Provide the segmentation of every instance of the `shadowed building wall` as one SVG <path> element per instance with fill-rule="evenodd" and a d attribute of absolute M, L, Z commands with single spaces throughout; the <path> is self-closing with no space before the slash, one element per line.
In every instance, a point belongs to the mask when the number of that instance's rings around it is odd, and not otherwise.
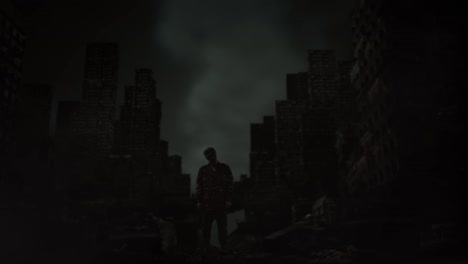
<path fill-rule="evenodd" d="M 8 163 L 7 159 L 13 138 L 12 128 L 15 108 L 21 81 L 23 60 L 26 37 L 22 31 L 10 17 L 0 9 L 0 100 L 0 188 L 6 187 L 5 191 L 9 189 L 11 190 L 21 188 L 21 180 L 12 175 L 11 169 L 7 167 Z"/>
<path fill-rule="evenodd" d="M 119 57 L 117 44 L 111 43 L 92 43 L 87 46 L 86 52 L 85 69 L 83 89 L 83 99 L 81 108 L 75 122 L 75 129 L 80 138 L 80 151 L 85 155 L 98 159 L 107 157 L 111 151 L 113 140 L 114 128 L 113 121 L 115 113 L 116 95 L 117 88 L 118 60 Z"/>
<path fill-rule="evenodd" d="M 433 223 L 460 223 L 463 215 L 463 193 L 460 186 L 466 166 L 460 159 L 467 144 L 461 117 L 465 112 L 466 91 L 462 90 L 464 61 L 459 57 L 459 51 L 463 50 L 460 39 L 462 13 L 449 4 L 432 4 L 421 1 L 382 1 L 363 1 L 353 17 L 354 64 L 351 73 L 351 82 L 357 94 L 358 125 L 357 129 L 358 145 L 352 152 L 349 161 L 349 171 L 343 181 L 344 190 L 342 218 L 346 221 L 361 221 L 363 226 L 375 226 L 374 230 L 354 236 L 367 247 L 383 246 L 388 245 L 414 248 L 422 246 L 424 234 L 418 232 L 429 229 Z M 391 233 L 379 229 L 383 224 L 382 219 L 397 219 L 401 225 Z M 383 231 L 376 236 L 377 229 Z M 379 237 L 379 242 L 371 238 Z"/>

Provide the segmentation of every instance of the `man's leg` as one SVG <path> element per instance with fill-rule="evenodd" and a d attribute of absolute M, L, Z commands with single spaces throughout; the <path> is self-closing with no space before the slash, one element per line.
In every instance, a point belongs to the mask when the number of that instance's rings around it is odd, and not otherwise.
<path fill-rule="evenodd" d="M 220 243 L 220 244 L 223 248 L 226 244 L 227 240 L 227 215 L 225 211 L 218 211 L 216 214 L 216 218 L 218 230 L 218 239 Z"/>
<path fill-rule="evenodd" d="M 211 229 L 212 223 L 214 219 L 214 213 L 208 210 L 204 210 L 203 213 L 203 228 L 202 226 L 203 236 L 202 247 L 208 247 L 209 243 L 210 245 Z"/>

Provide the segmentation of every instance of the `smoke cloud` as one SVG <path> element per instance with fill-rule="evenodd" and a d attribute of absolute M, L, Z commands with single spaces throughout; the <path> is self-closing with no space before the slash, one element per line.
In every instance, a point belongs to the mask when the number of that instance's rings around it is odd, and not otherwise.
<path fill-rule="evenodd" d="M 201 152 L 210 145 L 217 149 L 219 160 L 230 165 L 236 179 L 242 173 L 248 173 L 249 133 L 250 123 L 261 121 L 262 116 L 273 111 L 275 100 L 285 97 L 285 73 L 301 70 L 305 60 L 296 53 L 289 39 L 283 10 L 288 7 L 277 1 L 204 1 L 167 1 L 164 11 L 166 15 L 162 20 L 160 31 L 162 44 L 182 63 L 186 61 L 195 61 L 202 67 L 198 76 L 190 85 L 188 94 L 182 107 L 179 111 L 176 124 L 185 137 L 190 139 L 185 146 L 178 146 L 184 159 L 183 164 L 184 171 L 191 173 L 193 183 L 199 167 L 206 163 Z"/>
<path fill-rule="evenodd" d="M 349 17 L 352 1 L 348 1 L 348 6 L 339 6 L 343 1 L 323 1 L 319 2 L 299 1 L 244 0 L 236 1 L 192 1 L 176 0 L 164 2 L 162 9 L 158 30 L 159 45 L 180 65 L 195 65 L 197 73 L 187 84 L 185 95 L 171 121 L 172 130 L 177 132 L 178 140 L 169 140 L 172 150 L 183 157 L 183 170 L 191 174 L 193 188 L 199 167 L 206 163 L 201 152 L 208 146 L 213 146 L 218 152 L 219 160 L 231 166 L 235 179 L 242 173 L 249 173 L 250 123 L 262 121 L 262 115 L 273 115 L 275 100 L 285 99 L 286 92 L 285 79 L 286 74 L 307 70 L 307 48 L 337 49 L 348 44 L 338 40 L 348 38 L 346 24 L 350 22 Z"/>

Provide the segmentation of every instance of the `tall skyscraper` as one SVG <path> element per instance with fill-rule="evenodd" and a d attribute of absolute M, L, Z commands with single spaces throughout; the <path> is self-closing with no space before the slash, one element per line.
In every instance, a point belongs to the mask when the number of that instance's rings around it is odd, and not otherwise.
<path fill-rule="evenodd" d="M 254 184 L 268 186 L 273 186 L 279 183 L 275 173 L 275 164 L 274 160 L 275 154 L 275 120 L 273 116 L 265 116 L 262 123 L 257 123 L 251 124 L 251 131 L 250 129 L 251 137 L 250 160 L 250 174 Z"/>
<path fill-rule="evenodd" d="M 317 103 L 329 105 L 333 103 L 337 91 L 336 90 L 339 83 L 339 78 L 335 55 L 335 50 L 309 50 L 309 76 L 310 94 L 312 102 L 316 104 Z"/>
<path fill-rule="evenodd" d="M 7 186 L 12 182 L 17 181 L 17 179 L 7 179 L 10 173 L 7 170 L 7 158 L 11 155 L 7 152 L 11 149 L 9 145 L 12 141 L 13 133 L 12 129 L 15 109 L 17 100 L 19 87 L 22 74 L 23 55 L 26 36 L 13 20 L 0 9 L 0 176 L 0 187 Z"/>
<path fill-rule="evenodd" d="M 21 78 L 22 66 L 23 62 L 24 46 L 26 36 L 10 18 L 0 10 L 0 38 L 0 120 L 0 148 L 4 149 L 4 145 L 11 135 L 12 118 L 15 103 L 18 95 L 17 94 Z"/>
<path fill-rule="evenodd" d="M 465 60 L 459 53 L 466 48 L 461 40 L 464 30 L 461 22 L 465 15 L 456 5 L 418 1 L 388 0 L 370 1 L 364 0 L 353 17 L 352 27 L 353 31 L 354 59 L 351 75 L 353 90 L 357 92 L 357 144 L 347 161 L 349 165 L 348 172 L 342 181 L 343 191 L 341 211 L 342 221 L 369 220 L 356 227 L 363 241 L 374 248 L 388 248 L 390 239 L 409 252 L 432 240 L 434 223 L 454 223 L 454 229 L 446 233 L 458 233 L 466 228 L 466 217 L 459 213 L 467 207 L 460 201 L 466 201 L 463 197 L 466 192 L 461 183 L 465 176 L 466 166 L 463 157 L 467 144 L 462 112 L 466 104 Z M 382 223 L 379 219 L 405 219 L 406 225 Z M 426 235 L 414 230 L 428 230 Z M 452 244 L 449 240 L 455 238 L 448 236 L 446 242 Z"/>
<path fill-rule="evenodd" d="M 83 90 L 83 99 L 80 111 L 76 118 L 74 127 L 79 137 L 81 146 L 79 151 L 88 156 L 100 159 L 108 156 L 111 151 L 113 140 L 114 127 L 113 122 L 115 111 L 117 85 L 118 63 L 118 48 L 117 44 L 111 43 L 92 43 L 87 46 Z"/>
<path fill-rule="evenodd" d="M 288 100 L 283 101 L 276 101 L 275 132 L 276 153 L 277 177 L 293 189 L 303 185 L 306 179 L 304 161 L 304 135 L 302 115 L 307 112 L 308 102 L 303 102 Z"/>
<path fill-rule="evenodd" d="M 120 118 L 116 123 L 115 132 L 115 138 L 113 150 L 114 155 L 127 157 L 131 160 L 133 167 L 131 174 L 134 181 L 141 187 L 140 202 L 146 203 L 150 201 L 155 202 L 155 199 L 162 201 L 161 194 L 170 191 L 177 173 L 173 171 L 175 165 L 170 162 L 175 161 L 168 158 L 168 147 L 167 142 L 160 140 L 161 103 L 157 97 L 156 92 L 156 83 L 154 79 L 152 69 L 135 69 L 135 81 L 134 85 L 126 85 L 125 92 L 124 105 L 121 107 Z M 177 171 L 179 176 L 182 173 Z"/>
<path fill-rule="evenodd" d="M 126 86 L 125 91 L 125 102 L 121 109 L 121 113 L 118 127 L 119 138 L 116 142 L 118 151 L 136 157 L 146 158 L 155 157 L 161 153 L 159 146 L 160 136 L 161 104 L 156 95 L 156 84 L 153 78 L 153 74 L 151 69 L 137 69 L 135 73 L 135 85 L 131 86 Z"/>
<path fill-rule="evenodd" d="M 306 101 L 310 100 L 309 77 L 309 73 L 307 72 L 300 72 L 302 73 L 292 74 L 287 74 L 287 81 L 286 85 L 287 89 L 287 100 L 302 101 Z"/>
<path fill-rule="evenodd" d="M 275 132 L 276 142 L 276 172 L 279 178 L 291 187 L 299 197 L 309 198 L 326 193 L 324 179 L 330 179 L 333 171 L 332 161 L 334 157 L 334 142 L 335 132 L 332 113 L 336 103 L 339 90 L 340 78 L 335 58 L 335 50 L 310 50 L 308 54 L 308 71 L 295 74 L 287 74 L 287 100 L 276 102 Z"/>

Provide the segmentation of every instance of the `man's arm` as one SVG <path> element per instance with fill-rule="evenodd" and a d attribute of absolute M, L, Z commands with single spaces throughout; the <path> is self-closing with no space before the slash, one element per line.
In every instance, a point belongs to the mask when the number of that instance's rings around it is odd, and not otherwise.
<path fill-rule="evenodd" d="M 200 168 L 198 173 L 196 187 L 196 195 L 197 207 L 200 207 L 202 202 L 202 198 L 204 193 L 204 190 L 202 182 L 202 169 Z"/>

